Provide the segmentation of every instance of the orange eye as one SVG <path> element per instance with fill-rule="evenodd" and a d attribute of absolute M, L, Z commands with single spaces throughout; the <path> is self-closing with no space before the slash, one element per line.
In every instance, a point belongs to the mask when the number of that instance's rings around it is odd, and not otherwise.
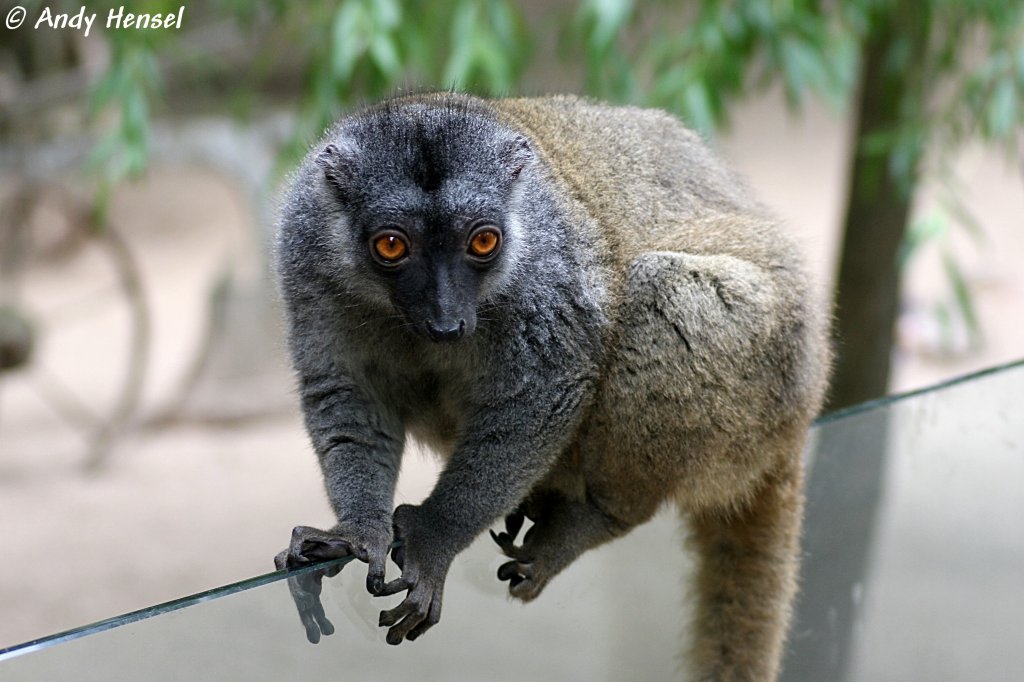
<path fill-rule="evenodd" d="M 372 243 L 375 254 L 384 264 L 391 265 L 404 258 L 407 254 L 408 250 L 408 246 L 404 238 L 397 234 L 391 233 L 386 233 L 374 238 Z"/>
<path fill-rule="evenodd" d="M 468 252 L 473 256 L 477 258 L 487 258 L 495 254 L 501 242 L 501 235 L 499 231 L 493 228 L 482 228 L 475 232 L 471 237 L 469 243 Z"/>

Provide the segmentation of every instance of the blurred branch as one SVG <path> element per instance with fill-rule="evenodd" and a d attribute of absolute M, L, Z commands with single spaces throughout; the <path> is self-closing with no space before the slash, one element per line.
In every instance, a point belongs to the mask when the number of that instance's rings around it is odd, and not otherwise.
<path fill-rule="evenodd" d="M 65 70 L 49 72 L 33 78 L 21 80 L 0 98 L 0 119 L 5 123 L 0 128 L 26 129 L 38 122 L 38 117 L 58 106 L 82 103 L 96 82 L 110 66 L 110 46 L 106 42 L 103 49 Z M 171 55 L 156 55 L 157 72 L 169 105 L 173 107 L 173 100 L 195 84 L 195 59 L 182 60 L 180 54 L 204 55 L 206 61 L 217 63 L 219 69 L 236 69 L 252 61 L 253 41 L 245 38 L 234 20 L 223 19 L 183 31 Z M 297 72 L 299 63 L 284 61 L 282 67 Z M 87 40 L 79 39 L 74 48 L 85 52 Z M 194 110 L 194 101 L 189 109 Z"/>

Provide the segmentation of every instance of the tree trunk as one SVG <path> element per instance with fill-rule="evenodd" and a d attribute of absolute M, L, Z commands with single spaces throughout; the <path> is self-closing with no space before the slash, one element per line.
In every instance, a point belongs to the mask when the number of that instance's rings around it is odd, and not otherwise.
<path fill-rule="evenodd" d="M 897 255 L 907 227 L 920 152 L 920 141 L 912 147 L 892 143 L 892 135 L 899 130 L 903 117 L 924 104 L 923 66 L 930 20 L 925 3 L 906 2 L 876 17 L 864 46 L 853 166 L 851 175 L 836 298 L 836 362 L 828 409 L 836 409 L 885 395 L 888 386 L 895 321 L 898 310 L 900 283 Z M 910 154 L 909 171 L 901 178 L 894 173 L 896 156 Z M 865 145 L 866 139 L 889 140 L 883 144 Z"/>

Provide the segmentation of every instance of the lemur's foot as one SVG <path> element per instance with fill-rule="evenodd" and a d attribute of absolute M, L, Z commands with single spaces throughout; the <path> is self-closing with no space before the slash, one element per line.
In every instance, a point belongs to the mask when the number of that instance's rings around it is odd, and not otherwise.
<path fill-rule="evenodd" d="M 549 570 L 540 547 L 535 541 L 538 536 L 538 529 L 544 520 L 535 520 L 535 525 L 524 534 L 521 545 L 517 545 L 515 541 L 524 522 L 524 513 L 517 509 L 505 518 L 505 531 L 498 533 L 490 531 L 492 539 L 496 542 L 503 553 L 512 560 L 501 565 L 496 573 L 499 580 L 508 581 L 510 595 L 525 602 L 535 599 L 561 567 L 555 570 Z"/>

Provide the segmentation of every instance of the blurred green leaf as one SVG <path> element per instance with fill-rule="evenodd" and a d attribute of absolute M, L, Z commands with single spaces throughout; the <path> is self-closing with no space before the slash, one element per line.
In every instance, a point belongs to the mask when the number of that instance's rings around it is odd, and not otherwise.
<path fill-rule="evenodd" d="M 375 64 L 384 76 L 390 80 L 395 78 L 401 73 L 402 67 L 398 52 L 394 43 L 390 38 L 384 35 L 377 35 L 370 44 L 370 52 Z"/>
<path fill-rule="evenodd" d="M 592 30 L 589 31 L 588 42 L 593 49 L 600 52 L 608 50 L 628 23 L 633 11 L 633 2 L 629 0 L 586 0 L 583 4 L 589 21 L 592 22 Z"/>
<path fill-rule="evenodd" d="M 710 133 L 716 126 L 717 121 L 708 88 L 703 82 L 694 80 L 688 83 L 683 91 L 681 106 L 681 115 L 695 128 L 705 133 Z"/>
<path fill-rule="evenodd" d="M 528 44 L 520 17 L 510 4 L 502 0 L 461 0 L 456 4 L 451 24 L 450 37 L 451 52 L 445 65 L 442 78 L 446 85 L 492 94 L 509 92 L 518 78 L 525 60 Z"/>
<path fill-rule="evenodd" d="M 374 18 L 377 24 L 390 32 L 400 27 L 403 14 L 398 0 L 375 0 L 370 6 L 374 12 Z"/>
<path fill-rule="evenodd" d="M 986 122 L 989 133 L 994 137 L 1007 137 L 1020 122 L 1019 106 L 1014 82 L 1006 77 L 995 84 L 994 91 L 988 106 Z"/>
<path fill-rule="evenodd" d="M 956 194 L 948 194 L 943 204 L 946 209 L 957 224 L 961 226 L 977 245 L 984 244 L 987 240 L 983 227 L 976 217 L 964 204 Z"/>
<path fill-rule="evenodd" d="M 973 297 L 960 268 L 956 261 L 948 251 L 944 251 L 942 257 L 943 267 L 952 289 L 956 306 L 966 324 L 972 338 L 979 337 L 981 330 Z"/>
<path fill-rule="evenodd" d="M 451 51 L 448 62 L 445 68 L 443 80 L 448 85 L 457 86 L 465 82 L 471 74 L 476 48 L 474 39 L 479 9 L 478 4 L 472 0 L 463 0 L 457 4 L 452 24 L 450 39 L 451 43 Z"/>
<path fill-rule="evenodd" d="M 917 254 L 924 245 L 937 240 L 949 233 L 949 221 L 943 213 L 937 210 L 911 221 L 898 253 L 898 262 L 901 269 Z"/>
<path fill-rule="evenodd" d="M 367 36 L 372 27 L 361 3 L 355 2 L 348 2 L 340 5 L 334 17 L 331 41 L 331 75 L 338 83 L 345 83 L 351 78 L 358 60 L 366 49 Z"/>
<path fill-rule="evenodd" d="M 630 0 L 582 0 L 579 4 L 564 37 L 564 46 L 580 46 L 583 50 L 586 78 L 586 88 L 589 93 L 603 99 L 621 102 L 633 101 L 636 97 L 636 81 L 633 68 L 620 42 L 634 20 L 634 3 Z"/>

